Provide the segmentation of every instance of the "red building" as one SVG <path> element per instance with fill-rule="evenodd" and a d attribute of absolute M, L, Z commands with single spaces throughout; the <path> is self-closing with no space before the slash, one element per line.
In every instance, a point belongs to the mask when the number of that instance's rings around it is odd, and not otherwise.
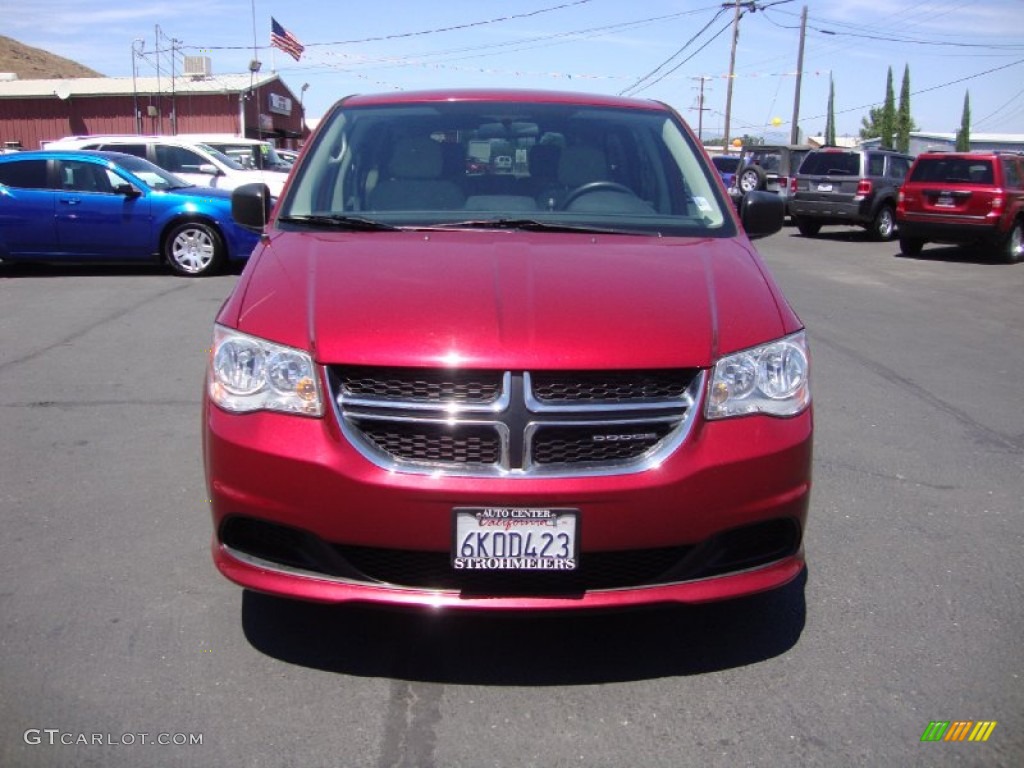
<path fill-rule="evenodd" d="M 253 73 L 214 76 L 206 68 L 198 74 L 158 77 L 84 78 L 21 80 L 12 75 L 0 75 L 0 146 L 38 149 L 45 142 L 73 135 L 133 134 L 224 133 L 271 140 L 279 147 L 297 147 L 305 131 L 302 103 L 275 73 L 264 75 Z"/>

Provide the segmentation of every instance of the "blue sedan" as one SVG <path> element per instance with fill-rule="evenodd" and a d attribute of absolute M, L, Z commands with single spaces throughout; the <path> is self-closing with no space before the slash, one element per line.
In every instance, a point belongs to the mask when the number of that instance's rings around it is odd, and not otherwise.
<path fill-rule="evenodd" d="M 121 261 L 163 259 L 174 273 L 185 276 L 209 275 L 221 269 L 228 260 L 247 260 L 258 239 L 258 233 L 243 228 L 232 219 L 230 191 L 192 185 L 137 156 L 108 151 L 54 150 L 0 155 L 0 261 Z"/>

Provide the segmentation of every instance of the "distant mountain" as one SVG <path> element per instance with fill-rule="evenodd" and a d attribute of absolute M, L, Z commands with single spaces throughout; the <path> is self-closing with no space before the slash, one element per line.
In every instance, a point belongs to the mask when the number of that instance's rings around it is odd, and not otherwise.
<path fill-rule="evenodd" d="M 15 73 L 20 80 L 73 78 L 86 77 L 105 77 L 101 73 L 67 59 L 50 53 L 42 49 L 27 46 L 13 39 L 0 35 L 0 73 Z"/>

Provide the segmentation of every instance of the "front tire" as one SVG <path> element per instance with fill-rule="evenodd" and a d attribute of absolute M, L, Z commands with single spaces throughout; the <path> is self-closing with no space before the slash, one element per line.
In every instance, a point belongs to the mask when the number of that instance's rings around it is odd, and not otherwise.
<path fill-rule="evenodd" d="M 1002 244 L 1001 253 L 1004 262 L 1010 264 L 1017 263 L 1024 259 L 1024 226 L 1020 220 L 1015 220 L 1010 231 Z"/>
<path fill-rule="evenodd" d="M 880 207 L 873 220 L 870 230 L 873 239 L 880 241 L 886 241 L 890 240 L 894 237 L 896 230 L 896 224 L 894 210 L 890 205 L 887 204 Z"/>
<path fill-rule="evenodd" d="M 226 248 L 219 232 L 213 227 L 205 223 L 192 221 L 179 224 L 171 228 L 166 235 L 163 248 L 164 256 L 169 267 L 177 275 L 189 277 L 198 277 L 213 274 L 221 268 L 225 259 Z"/>

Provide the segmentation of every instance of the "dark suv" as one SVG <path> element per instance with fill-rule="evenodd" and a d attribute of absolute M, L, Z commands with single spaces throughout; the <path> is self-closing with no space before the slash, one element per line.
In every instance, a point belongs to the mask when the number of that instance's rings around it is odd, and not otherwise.
<path fill-rule="evenodd" d="M 1021 261 L 1024 256 L 1024 156 L 1019 153 L 959 153 L 931 152 L 921 154 L 915 162 L 901 191 L 897 214 L 900 230 L 900 248 L 905 255 L 917 255 L 927 241 L 956 244 L 997 247 L 1001 260 L 1012 263 Z"/>
<path fill-rule="evenodd" d="M 744 194 L 751 191 L 762 190 L 779 194 L 788 210 L 788 202 L 795 190 L 795 179 L 797 171 L 803 159 L 813 148 L 808 145 L 788 145 L 753 145 L 744 147 L 742 156 L 743 162 L 729 190 L 734 202 L 738 203 Z"/>
<path fill-rule="evenodd" d="M 796 179 L 796 191 L 789 204 L 789 211 L 802 235 L 810 237 L 817 235 L 823 225 L 855 225 L 863 227 L 877 240 L 890 240 L 896 233 L 895 211 L 900 187 L 913 160 L 912 156 L 885 149 L 851 149 L 835 147 L 826 147 L 809 153 L 804 159 Z"/>

